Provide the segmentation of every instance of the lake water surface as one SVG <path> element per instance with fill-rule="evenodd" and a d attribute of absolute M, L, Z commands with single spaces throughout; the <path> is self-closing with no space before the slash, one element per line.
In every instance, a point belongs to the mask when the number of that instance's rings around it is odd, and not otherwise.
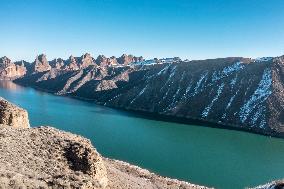
<path fill-rule="evenodd" d="M 227 130 L 157 121 L 140 118 L 130 113 L 100 106 L 93 103 L 78 100 L 66 97 L 62 97 L 42 92 L 37 91 L 31 88 L 22 87 L 11 82 L 0 82 L 0 95 L 10 101 L 28 110 L 31 126 L 48 125 L 53 126 L 57 128 L 79 134 L 90 139 L 100 153 L 107 157 L 123 160 L 150 170 L 161 175 L 181 179 L 197 184 L 216 187 L 222 189 L 237 189 L 262 184 L 274 179 L 284 178 L 284 139 L 273 138 L 237 131 Z"/>

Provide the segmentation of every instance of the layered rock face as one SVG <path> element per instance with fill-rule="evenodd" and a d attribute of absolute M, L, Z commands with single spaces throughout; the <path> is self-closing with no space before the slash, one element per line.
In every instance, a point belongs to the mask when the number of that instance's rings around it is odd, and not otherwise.
<path fill-rule="evenodd" d="M 74 71 L 63 72 L 59 72 L 51 79 L 42 79 L 42 74 L 37 77 L 26 77 L 16 80 L 18 83 L 39 88 L 43 88 L 58 94 L 72 95 L 94 100 L 98 103 L 108 106 L 130 110 L 147 112 L 164 116 L 172 116 L 178 119 L 206 121 L 215 124 L 216 127 L 241 129 L 263 134 L 275 136 L 284 136 L 284 115 L 284 58 L 282 57 L 253 59 L 236 57 L 184 62 L 176 58 L 171 60 L 167 59 L 152 62 L 146 61 L 119 67 L 113 66 L 108 66 L 90 67 Z M 52 75 L 52 71 L 45 74 Z"/>
<path fill-rule="evenodd" d="M 0 97 L 0 124 L 13 127 L 16 128 L 29 128 L 30 126 L 29 122 L 28 115 L 27 111 L 23 109 L 18 107 L 11 103 Z"/>
<path fill-rule="evenodd" d="M 113 56 L 109 58 L 108 58 L 103 55 L 99 55 L 96 60 L 96 62 L 98 65 L 103 67 L 108 66 L 116 66 L 118 64 L 117 59 L 117 58 Z"/>
<path fill-rule="evenodd" d="M 66 132 L 49 127 L 25 128 L 29 126 L 24 124 L 26 120 L 20 123 L 19 115 L 26 116 L 26 111 L 13 105 L 5 100 L 1 99 L 1 107 L 0 119 L 1 117 L 0 138 L 0 188 L 63 188 L 98 189 L 115 189 L 139 189 L 143 188 L 147 189 L 164 188 L 172 189 L 176 188 L 193 189 L 205 189 L 206 187 L 195 185 L 185 182 L 158 176 L 148 171 L 124 162 L 103 158 L 101 156 L 92 145 L 90 141 L 82 137 Z M 13 116 L 8 118 L 5 116 L 16 113 L 17 117 Z"/>
<path fill-rule="evenodd" d="M 117 59 L 117 61 L 119 64 L 126 65 L 132 62 L 139 62 L 144 61 L 143 57 L 136 57 L 132 55 L 128 55 L 124 54 L 122 56 Z"/>
<path fill-rule="evenodd" d="M 102 67 L 121 66 L 126 66 L 129 64 L 136 62 L 143 61 L 143 57 L 138 57 L 131 55 L 127 55 L 125 54 L 118 58 L 112 56 L 108 58 L 103 55 L 99 55 L 96 59 L 92 57 L 89 53 L 85 53 L 80 57 L 75 57 L 71 55 L 66 61 L 61 58 L 57 58 L 51 61 L 47 61 L 47 55 L 43 54 L 38 55 L 33 63 L 29 63 L 25 61 L 20 61 L 13 63 L 10 59 L 5 56 L 0 59 L 0 80 L 12 80 L 28 75 L 28 76 L 35 75 L 37 76 L 41 73 L 45 73 L 49 71 L 54 73 L 60 71 L 75 71 L 84 69 L 90 67 L 95 67 L 99 66 Z"/>
<path fill-rule="evenodd" d="M 64 68 L 62 69 L 73 71 L 73 70 L 77 70 L 86 68 L 91 65 L 96 65 L 94 59 L 88 52 L 80 57 L 75 57 L 71 55 L 68 60 L 64 62 Z"/>
<path fill-rule="evenodd" d="M 50 66 L 48 61 L 47 60 L 46 55 L 42 54 L 38 56 L 37 56 L 33 65 L 33 72 L 43 72 L 47 71 L 51 69 L 51 66 Z"/>
<path fill-rule="evenodd" d="M 27 71 L 25 66 L 21 64 L 18 65 L 12 62 L 9 58 L 5 57 L 1 57 L 3 58 L 0 58 L 0 79 L 3 80 L 12 80 L 21 77 L 26 74 Z"/>
<path fill-rule="evenodd" d="M 49 62 L 51 63 L 49 63 L 52 68 L 59 69 L 63 69 L 63 68 L 65 64 L 64 65 L 64 60 L 60 58 L 56 58 L 58 59 L 55 59 L 51 61 Z"/>

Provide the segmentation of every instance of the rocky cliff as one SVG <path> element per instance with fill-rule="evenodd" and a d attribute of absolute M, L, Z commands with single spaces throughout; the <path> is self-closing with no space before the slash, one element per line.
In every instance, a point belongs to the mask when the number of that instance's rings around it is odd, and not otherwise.
<path fill-rule="evenodd" d="M 0 57 L 0 80 L 12 80 L 21 77 L 25 75 L 27 71 L 25 66 L 23 65 L 25 64 L 17 64 L 13 63 L 10 59 L 6 57 L 2 57 L 1 59 Z"/>
<path fill-rule="evenodd" d="M 35 72 L 43 72 L 47 71 L 51 69 L 51 66 L 49 64 L 49 62 L 48 62 L 45 54 L 40 54 L 42 55 L 37 56 L 32 66 L 33 66 L 33 67 L 32 71 Z"/>
<path fill-rule="evenodd" d="M 236 57 L 191 61 L 182 61 L 178 58 L 174 58 L 146 60 L 128 55 L 124 55 L 119 58 L 99 56 L 96 60 L 88 58 L 89 62 L 82 67 L 77 65 L 66 69 L 66 65 L 75 64 L 83 59 L 73 58 L 62 63 L 64 68 L 53 66 L 51 70 L 40 73 L 28 74 L 14 81 L 20 84 L 40 88 L 61 95 L 69 95 L 93 100 L 100 104 L 112 107 L 121 108 L 128 110 L 146 112 L 153 115 L 172 118 L 177 121 L 201 122 L 215 127 L 239 129 L 274 136 L 284 136 L 284 67 L 284 56 L 276 57 L 270 57 L 255 59 Z"/>
<path fill-rule="evenodd" d="M 16 189 L 21 188 L 70 188 L 93 189 L 101 189 L 105 188 L 114 189 L 139 189 L 144 188 L 152 189 L 165 188 L 172 189 L 176 188 L 193 189 L 205 189 L 206 187 L 195 185 L 185 182 L 158 176 L 148 171 L 121 161 L 104 158 L 98 153 L 89 140 L 79 136 L 49 127 L 41 127 L 29 128 L 28 121 L 27 112 L 1 98 L 0 103 L 0 117 L 1 121 L 0 132 L 0 188 L 12 188 Z"/>
<path fill-rule="evenodd" d="M 91 188 L 104 188 L 107 184 L 107 173 L 101 157 L 92 146 L 90 141 L 69 133 L 65 133 L 49 127 L 44 127 L 25 129 L 21 128 L 17 129 L 5 127 L 0 127 L 0 134 L 1 135 L 0 142 L 1 146 L 0 159 L 1 170 L 0 183 L 1 188 Z"/>
<path fill-rule="evenodd" d="M 21 108 L 20 108 L 13 104 L 0 97 L 0 124 L 3 125 L 10 126 L 16 128 L 29 128 L 30 126 L 29 122 L 28 115 L 27 111 Z"/>

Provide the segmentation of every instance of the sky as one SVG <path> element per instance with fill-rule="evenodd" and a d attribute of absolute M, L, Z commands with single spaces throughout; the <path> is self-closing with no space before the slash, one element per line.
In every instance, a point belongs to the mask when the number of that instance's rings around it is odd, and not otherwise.
<path fill-rule="evenodd" d="M 274 56 L 284 55 L 284 0 L 0 0 L 0 57 L 7 56 L 13 60 L 25 59 L 32 62 L 37 54 L 45 53 L 50 60 L 57 57 L 67 58 L 71 55 L 80 56 L 84 53 L 88 52 L 95 56 L 102 54 L 109 56 L 119 56 L 124 53 L 151 58 L 158 57 L 158 58 L 179 56 L 183 59 L 202 59 L 235 56 L 253 57 Z"/>

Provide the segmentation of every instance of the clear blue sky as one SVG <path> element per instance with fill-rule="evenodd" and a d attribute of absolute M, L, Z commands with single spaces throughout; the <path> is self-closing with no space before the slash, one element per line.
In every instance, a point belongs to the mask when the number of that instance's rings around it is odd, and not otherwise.
<path fill-rule="evenodd" d="M 15 60 L 24 59 L 33 60 L 38 53 L 46 53 L 49 59 L 57 57 L 67 58 L 71 54 L 78 56 L 85 52 L 89 52 L 95 56 L 101 54 L 118 56 L 124 53 L 130 53 L 136 55 L 141 55 L 147 58 L 179 56 L 183 58 L 198 59 L 233 56 L 257 57 L 264 56 L 275 56 L 284 54 L 284 0 L 0 0 L 0 38 L 1 42 L 0 49 L 0 56 L 8 56 Z"/>

